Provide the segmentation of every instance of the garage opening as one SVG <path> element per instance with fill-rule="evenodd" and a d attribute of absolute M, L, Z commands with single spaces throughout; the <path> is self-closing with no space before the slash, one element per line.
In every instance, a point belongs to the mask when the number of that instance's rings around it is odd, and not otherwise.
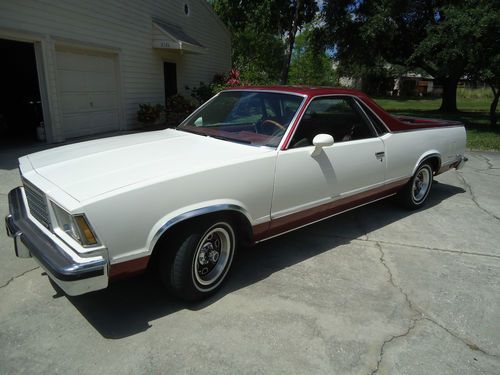
<path fill-rule="evenodd" d="M 0 136 L 0 140 L 10 142 L 31 143 L 44 139 L 43 128 L 43 116 L 35 54 L 34 44 L 9 40 L 0 39 Z"/>

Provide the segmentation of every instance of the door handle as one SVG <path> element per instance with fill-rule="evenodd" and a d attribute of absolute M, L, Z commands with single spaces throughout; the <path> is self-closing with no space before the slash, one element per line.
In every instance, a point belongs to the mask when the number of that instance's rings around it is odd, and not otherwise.
<path fill-rule="evenodd" d="M 383 152 L 376 152 L 375 155 L 377 159 L 382 158 L 385 156 L 385 152 L 381 151 Z"/>

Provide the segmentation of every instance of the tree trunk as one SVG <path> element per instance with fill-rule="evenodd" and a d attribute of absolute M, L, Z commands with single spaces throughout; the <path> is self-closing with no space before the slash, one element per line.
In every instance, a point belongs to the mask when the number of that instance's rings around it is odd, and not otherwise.
<path fill-rule="evenodd" d="M 290 64 L 294 46 L 296 34 L 298 30 L 300 11 L 302 7 L 303 0 L 297 0 L 294 14 L 294 18 L 291 25 L 291 29 L 287 32 L 289 32 L 287 40 L 287 45 L 284 56 L 282 70 L 281 69 L 280 82 L 281 84 L 285 85 L 288 83 L 288 79 Z"/>
<path fill-rule="evenodd" d="M 457 112 L 457 100 L 456 102 L 457 87 L 459 79 L 457 78 L 451 78 L 447 77 L 449 78 L 442 79 L 443 85 L 442 101 L 440 111 L 447 112 Z"/>
<path fill-rule="evenodd" d="M 496 111 L 500 96 L 500 88 L 495 89 L 495 88 L 492 84 L 491 87 L 494 97 L 492 102 L 490 106 L 490 123 L 493 128 L 497 125 L 497 118 Z"/>

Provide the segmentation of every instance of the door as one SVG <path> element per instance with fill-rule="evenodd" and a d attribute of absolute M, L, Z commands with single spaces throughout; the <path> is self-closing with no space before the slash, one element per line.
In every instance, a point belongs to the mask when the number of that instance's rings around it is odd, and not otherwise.
<path fill-rule="evenodd" d="M 166 101 L 169 97 L 177 94 L 177 84 L 176 63 L 164 62 L 164 76 L 165 98 Z"/>
<path fill-rule="evenodd" d="M 293 136 L 288 149 L 278 153 L 274 192 L 271 213 L 271 228 L 302 221 L 306 222 L 314 217 L 326 217 L 329 213 L 334 211 L 338 203 L 345 205 L 347 201 L 356 202 L 356 197 L 363 197 L 384 185 L 385 171 L 384 143 L 377 135 L 371 124 L 361 113 L 351 97 L 320 97 L 311 101 Z M 316 134 L 331 134 L 334 139 L 334 144 L 323 148 L 317 156 L 311 155 L 314 148 L 312 141 Z"/>
<path fill-rule="evenodd" d="M 59 92 L 62 111 L 62 128 L 64 137 L 67 138 L 119 130 L 119 100 L 115 56 L 104 54 L 96 54 L 65 51 L 57 51 L 57 73 Z"/>

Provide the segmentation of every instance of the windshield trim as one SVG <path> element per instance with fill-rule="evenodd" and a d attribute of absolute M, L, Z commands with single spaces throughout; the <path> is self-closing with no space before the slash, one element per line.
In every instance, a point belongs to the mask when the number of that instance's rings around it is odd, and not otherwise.
<path fill-rule="evenodd" d="M 202 136 L 207 136 L 201 133 L 197 133 L 183 129 L 182 130 L 182 126 L 186 125 L 195 115 L 197 113 L 214 100 L 222 93 L 227 92 L 258 92 L 275 93 L 302 97 L 302 100 L 288 126 L 285 132 L 276 146 L 260 145 L 247 144 L 235 141 L 236 140 L 224 140 L 229 142 L 242 144 L 254 147 L 262 147 L 262 146 L 274 149 L 279 149 L 291 128 L 292 128 L 308 98 L 308 95 L 294 92 L 283 91 L 279 90 L 265 89 L 230 89 L 228 90 L 222 90 L 200 106 L 178 125 L 174 128 L 179 131 L 184 131 Z"/>

